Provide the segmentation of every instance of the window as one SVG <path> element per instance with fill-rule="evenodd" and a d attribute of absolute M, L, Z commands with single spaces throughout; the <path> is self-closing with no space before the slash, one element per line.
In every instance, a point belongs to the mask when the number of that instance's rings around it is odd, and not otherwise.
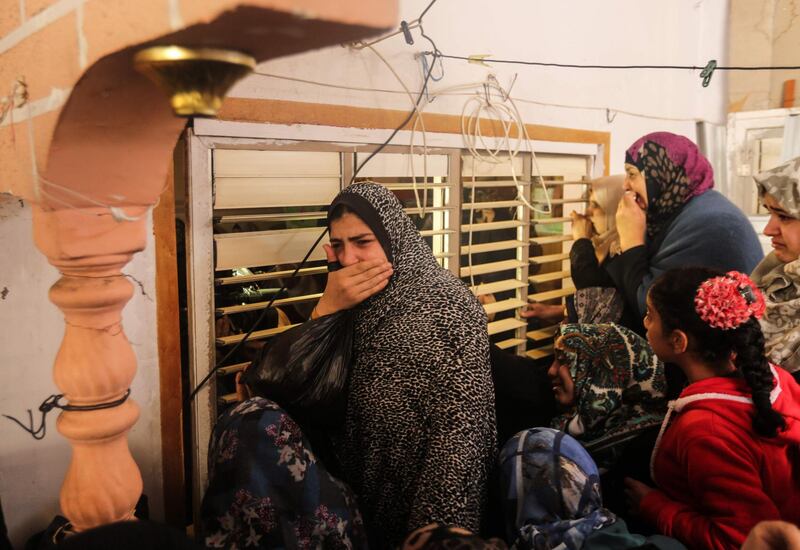
<path fill-rule="evenodd" d="M 574 291 L 569 275 L 568 254 L 572 239 L 566 230 L 569 210 L 582 210 L 586 202 L 587 162 L 585 158 L 541 154 L 536 162 L 546 186 L 552 213 L 546 214 L 529 209 L 528 203 L 543 211 L 549 204 L 540 185 L 531 186 L 532 158 L 528 155 L 515 156 L 513 169 L 519 180 L 513 181 L 511 163 L 491 163 L 453 152 L 446 154 L 412 155 L 401 153 L 377 154 L 361 171 L 356 181 L 373 181 L 384 185 L 395 193 L 442 266 L 459 275 L 483 304 L 489 319 L 488 330 L 493 342 L 503 349 L 513 349 L 538 359 L 552 353 L 551 341 L 556 325 L 530 328 L 517 312 L 529 300 L 548 303 L 559 302 Z M 343 186 L 342 164 L 359 162 L 358 155 L 341 152 L 228 149 L 211 150 L 213 191 L 214 335 L 216 361 L 241 340 L 258 319 L 265 314 L 245 344 L 230 357 L 217 376 L 217 402 L 222 405 L 235 401 L 233 374 L 245 368 L 269 338 L 306 320 L 324 289 L 326 268 L 321 244 L 314 249 L 306 266 L 292 279 L 293 272 L 325 226 L 326 207 Z M 460 187 L 454 191 L 449 175 L 453 155 L 460 164 Z M 453 194 L 460 195 L 460 219 Z M 274 296 L 270 312 L 262 311 Z"/>
<path fill-rule="evenodd" d="M 276 335 L 306 320 L 325 287 L 326 259 L 320 242 L 294 280 L 290 277 L 326 225 L 326 206 L 351 178 L 354 169 L 376 145 L 227 138 L 201 138 L 187 132 L 188 169 L 186 197 L 176 202 L 186 221 L 187 315 L 190 378 L 193 386 L 225 357 L 222 367 L 193 403 L 192 425 L 194 444 L 194 498 L 197 506 L 206 480 L 205 446 L 218 413 L 235 400 L 235 374 L 245 368 Z M 530 154 L 521 153 L 513 159 L 513 172 L 523 184 L 514 183 L 510 162 L 491 163 L 475 160 L 458 146 L 430 148 L 428 156 L 410 155 L 407 147 L 389 146 L 363 167 L 355 181 L 371 180 L 393 190 L 441 265 L 462 279 L 480 300 L 489 318 L 488 329 L 492 342 L 507 350 L 541 359 L 552 353 L 553 326 L 543 326 L 520 319 L 519 310 L 529 299 L 560 304 L 574 289 L 569 278 L 568 255 L 571 244 L 568 213 L 573 209 L 583 211 L 594 154 L 597 145 L 566 154 L 539 154 L 535 165 Z M 528 183 L 538 170 L 548 193 L 537 183 Z M 253 333 L 241 347 L 227 357 L 252 327 Z M 553 211 L 541 214 L 549 201 Z"/>
<path fill-rule="evenodd" d="M 517 313 L 529 300 L 557 304 L 574 291 L 569 272 L 568 254 L 572 239 L 567 230 L 570 210 L 584 211 L 589 165 L 586 156 L 538 155 L 536 164 L 544 182 L 547 198 L 541 184 L 531 185 L 532 156 L 523 154 L 513 158 L 514 181 L 510 162 L 485 162 L 453 150 L 430 153 L 427 157 L 396 152 L 378 154 L 361 170 L 356 181 L 375 181 L 394 191 L 442 266 L 458 275 L 481 301 L 489 318 L 488 331 L 493 343 L 537 359 L 551 355 L 555 325 L 532 326 Z M 214 364 L 225 356 L 261 318 L 245 344 L 226 360 L 216 379 L 216 403 L 221 406 L 235 401 L 234 374 L 244 369 L 270 338 L 306 320 L 325 287 L 325 254 L 320 242 L 294 280 L 291 275 L 325 227 L 326 208 L 345 182 L 343 166 L 355 166 L 366 154 L 316 150 L 259 150 L 218 148 L 211 150 L 212 258 L 213 266 Z M 457 178 L 449 177 L 455 165 Z M 549 201 L 552 213 L 544 214 Z M 263 311 L 274 297 L 270 311 Z"/>

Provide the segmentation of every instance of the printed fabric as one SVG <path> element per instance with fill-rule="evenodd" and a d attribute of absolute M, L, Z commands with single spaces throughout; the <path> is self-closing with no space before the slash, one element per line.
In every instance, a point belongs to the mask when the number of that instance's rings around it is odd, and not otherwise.
<path fill-rule="evenodd" d="M 582 425 L 582 433 L 572 433 L 592 454 L 602 467 L 609 466 L 615 457 L 614 450 L 619 443 L 630 440 L 643 430 L 660 424 L 666 411 L 666 382 L 663 365 L 643 338 L 627 328 L 613 324 L 586 325 L 565 324 L 560 327 L 555 346 L 566 355 L 574 384 L 575 400 L 571 409 L 555 418 L 551 424 L 553 428 L 569 432 L 572 425 Z"/>
<path fill-rule="evenodd" d="M 583 324 L 590 324 L 613 323 L 619 322 L 622 316 L 624 307 L 624 299 L 622 295 L 616 288 L 600 287 L 590 287 L 576 290 L 574 298 L 575 309 L 577 314 L 577 322 Z"/>
<path fill-rule="evenodd" d="M 773 252 L 766 257 L 754 270 L 751 278 L 763 293 L 766 300 L 766 310 L 760 322 L 765 341 L 766 354 L 772 362 L 791 372 L 800 371 L 800 259 L 785 264 L 778 259 Z"/>
<path fill-rule="evenodd" d="M 800 156 L 774 168 L 757 174 L 754 178 L 761 198 L 766 194 L 774 198 L 789 215 L 800 220 Z"/>
<path fill-rule="evenodd" d="M 607 257 L 621 254 L 621 249 L 619 241 L 619 235 L 616 228 L 616 213 L 619 202 L 624 192 L 624 175 L 612 175 L 593 180 L 592 189 L 597 205 L 603 212 L 605 218 L 606 230 L 602 233 L 591 237 L 599 263 L 603 262 Z"/>
<path fill-rule="evenodd" d="M 366 533 L 352 493 L 346 485 L 329 474 L 315 456 L 297 424 L 276 403 L 256 396 L 247 400 L 222 414 L 213 431 L 208 457 L 209 483 L 201 508 L 201 533 L 206 547 L 233 549 L 356 549 L 367 548 Z"/>
<path fill-rule="evenodd" d="M 549 428 L 535 428 L 521 432 L 509 440 L 500 452 L 499 461 L 508 539 L 516 550 L 547 550 L 551 549 L 580 550 L 585 541 L 593 532 L 616 522 L 615 514 L 603 508 L 598 468 L 588 453 L 574 438 L 564 432 Z"/>

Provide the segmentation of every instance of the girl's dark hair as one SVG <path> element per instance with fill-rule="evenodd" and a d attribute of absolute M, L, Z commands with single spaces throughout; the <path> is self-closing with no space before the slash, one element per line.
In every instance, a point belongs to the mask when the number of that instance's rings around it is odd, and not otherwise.
<path fill-rule="evenodd" d="M 766 437 L 776 437 L 778 429 L 784 430 L 786 426 L 783 416 L 772 408 L 770 394 L 773 387 L 773 376 L 765 354 L 763 334 L 758 320 L 752 317 L 735 329 L 723 330 L 711 326 L 701 319 L 695 309 L 694 299 L 698 288 L 705 280 L 725 274 L 714 269 L 693 267 L 669 270 L 656 280 L 649 292 L 650 302 L 661 318 L 664 336 L 675 330 L 682 330 L 689 338 L 688 351 L 694 352 L 708 363 L 718 365 L 728 361 L 735 354 L 734 363 L 750 388 L 755 409 L 753 428 L 759 434 Z"/>

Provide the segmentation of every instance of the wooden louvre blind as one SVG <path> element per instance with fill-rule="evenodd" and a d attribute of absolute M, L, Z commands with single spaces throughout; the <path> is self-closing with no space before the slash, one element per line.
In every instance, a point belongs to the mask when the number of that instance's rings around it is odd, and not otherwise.
<path fill-rule="evenodd" d="M 356 181 L 374 181 L 393 191 L 442 266 L 460 276 L 482 303 L 489 319 L 488 332 L 495 345 L 540 359 L 552 353 L 552 338 L 557 326 L 540 326 L 521 318 L 518 311 L 530 300 L 559 304 L 574 291 L 570 278 L 568 257 L 571 244 L 569 211 L 585 209 L 588 167 L 586 156 L 540 155 L 537 159 L 553 209 L 549 216 L 531 210 L 520 198 L 510 164 L 484 162 L 452 149 L 425 157 L 406 153 L 384 152 L 375 156 L 359 173 Z M 272 337 L 306 320 L 323 291 L 327 272 L 324 253 L 320 243 L 296 279 L 290 280 L 292 272 L 325 227 L 327 206 L 343 186 L 348 171 L 361 162 L 367 153 L 312 151 L 213 149 L 213 192 L 214 340 L 219 358 L 240 341 L 273 297 L 273 305 L 242 348 L 217 372 L 217 402 L 222 405 L 233 401 L 233 375 L 245 368 Z M 522 196 L 540 209 L 547 204 L 541 186 L 530 184 L 533 167 L 531 155 L 521 154 L 514 158 L 513 172 L 522 184 Z M 290 288 L 277 295 L 284 283 Z"/>
<path fill-rule="evenodd" d="M 499 348 L 519 351 L 524 350 L 526 321 L 521 319 L 518 312 L 525 303 L 527 291 L 529 211 L 520 195 L 514 175 L 522 185 L 522 196 L 527 200 L 530 195 L 530 186 L 527 182 L 530 164 L 522 155 L 504 162 L 491 162 L 464 155 L 461 160 L 462 231 L 460 237 L 460 266 L 459 274 L 482 303 L 489 319 L 488 330 L 491 339 Z"/>
<path fill-rule="evenodd" d="M 235 382 L 232 375 L 246 368 L 272 337 L 305 321 L 323 292 L 327 270 L 322 241 L 313 251 L 306 265 L 292 281 L 290 276 L 324 229 L 327 206 L 340 190 L 342 183 L 342 152 L 328 152 L 216 149 L 212 151 L 214 268 L 215 280 L 214 307 L 215 316 L 214 335 L 218 360 L 240 341 L 261 315 L 266 314 L 246 342 L 217 373 L 217 404 L 224 405 L 235 402 Z M 274 297 L 270 311 L 263 311 Z"/>
<path fill-rule="evenodd" d="M 576 291 L 570 277 L 569 254 L 572 244 L 570 214 L 573 210 L 583 213 L 588 202 L 588 189 L 590 168 L 587 157 L 559 155 L 536 155 L 538 172 L 544 181 L 544 190 L 540 184 L 532 188 L 532 200 L 537 209 L 545 210 L 549 200 L 551 213 L 532 212 L 531 221 L 529 269 L 528 279 L 529 287 L 528 300 L 552 304 L 563 304 L 565 299 Z M 553 354 L 553 337 L 558 327 L 544 323 L 532 323 L 525 335 L 528 341 L 527 355 L 534 359 L 541 359 Z"/>

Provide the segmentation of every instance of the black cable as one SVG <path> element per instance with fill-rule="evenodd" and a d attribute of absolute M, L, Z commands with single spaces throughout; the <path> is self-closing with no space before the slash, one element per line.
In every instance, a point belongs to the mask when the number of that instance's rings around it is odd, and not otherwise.
<path fill-rule="evenodd" d="M 441 53 L 439 55 L 443 58 L 470 61 L 480 61 L 484 63 L 492 63 L 515 64 L 535 66 L 565 68 L 592 69 L 655 69 L 678 70 L 702 70 L 706 68 L 705 66 L 684 65 L 591 65 L 556 63 L 551 63 L 531 61 L 499 59 L 483 58 L 450 55 Z M 732 71 L 784 70 L 800 70 L 800 66 L 716 66 L 713 70 Z"/>
<path fill-rule="evenodd" d="M 438 0 L 432 0 L 418 18 L 420 29 L 423 37 L 429 41 L 433 49 L 433 61 L 427 73 L 413 109 L 402 123 L 394 129 L 390 136 L 363 161 L 355 170 L 348 185 L 352 184 L 363 167 L 392 141 L 399 131 L 408 124 L 416 112 L 432 73 L 435 64 L 436 58 L 440 53 L 433 40 L 424 33 L 421 24 L 421 19 L 434 4 Z M 200 390 L 208 381 L 223 365 L 247 340 L 261 322 L 277 297 L 286 289 L 285 284 L 271 299 L 262 311 L 262 313 L 242 339 L 229 351 L 199 383 L 189 395 L 186 401 L 191 402 Z M 289 278 L 288 282 L 295 278 L 300 269 L 304 266 L 310 256 L 327 232 L 327 227 L 311 247 L 301 262 Z"/>
<path fill-rule="evenodd" d="M 14 417 L 3 414 L 3 416 L 19 425 L 22 429 L 31 434 L 34 439 L 39 440 L 43 439 L 46 435 L 46 416 L 53 408 L 57 408 L 67 411 L 89 411 L 100 410 L 117 407 L 126 401 L 132 392 L 128 388 L 121 398 L 113 401 L 89 405 L 81 405 L 61 404 L 60 399 L 65 396 L 62 394 L 54 394 L 45 399 L 40 405 L 38 409 L 42 414 L 39 427 L 34 430 L 33 425 L 33 416 L 31 408 L 27 410 L 29 418 L 29 426 L 25 426 L 21 421 Z"/>
<path fill-rule="evenodd" d="M 423 96 L 426 87 L 429 81 L 435 65 L 436 57 L 439 54 L 433 53 L 434 58 L 426 75 L 416 101 L 415 106 L 401 124 L 396 127 L 390 135 L 379 147 L 372 151 L 362 163 L 358 165 L 351 178 L 349 185 L 353 184 L 358 174 L 364 166 L 391 142 L 400 130 L 408 124 L 415 114 Z M 424 35 L 430 42 L 430 38 Z"/>
<path fill-rule="evenodd" d="M 260 315 L 242 339 L 220 360 L 216 364 L 188 396 L 187 401 L 191 402 L 196 395 L 208 381 L 224 364 L 247 340 L 264 318 L 266 314 L 276 299 L 286 290 L 288 282 L 295 278 L 300 269 L 305 265 L 311 255 L 327 232 L 327 228 L 325 228 L 308 251 L 305 256 L 289 278 L 287 282 L 269 301 L 262 311 Z"/>
<path fill-rule="evenodd" d="M 431 8 L 436 2 L 438 0 L 432 0 L 419 16 L 418 16 L 417 20 L 421 22 L 422 19 Z"/>

